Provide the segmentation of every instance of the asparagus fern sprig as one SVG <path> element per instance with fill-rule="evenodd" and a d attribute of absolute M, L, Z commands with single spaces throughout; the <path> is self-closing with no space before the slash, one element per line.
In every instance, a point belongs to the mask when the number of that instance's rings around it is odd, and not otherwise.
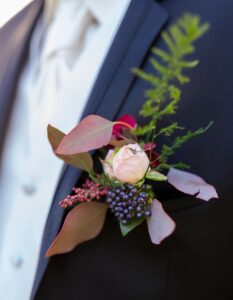
<path fill-rule="evenodd" d="M 169 136 L 173 136 L 177 130 L 184 130 L 185 128 L 176 122 L 169 122 L 168 125 L 160 129 L 159 122 L 162 118 L 174 115 L 177 111 L 182 94 L 181 86 L 187 83 L 191 80 L 185 72 L 188 69 L 197 67 L 199 60 L 188 57 L 195 52 L 195 42 L 204 35 L 209 28 L 209 23 L 202 23 L 199 16 L 189 14 L 185 14 L 167 30 L 162 33 L 162 38 L 164 43 L 165 49 L 156 47 L 152 48 L 152 55 L 150 62 L 154 71 L 150 73 L 137 68 L 133 70 L 135 74 L 150 84 L 150 88 L 146 90 L 145 94 L 146 100 L 140 111 L 140 115 L 148 119 L 148 123 L 143 126 L 139 126 L 133 131 L 136 135 L 141 137 L 148 142 L 157 138 L 162 135 Z M 192 132 L 188 131 L 182 136 L 177 136 L 171 145 L 165 145 L 162 147 L 161 154 L 159 158 L 161 164 L 159 168 L 164 168 L 169 166 L 167 160 L 170 155 L 174 154 L 176 149 L 192 138 L 203 133 L 210 127 L 212 123 L 205 128 L 201 128 Z M 184 164 L 179 164 L 179 166 L 184 167 Z"/>

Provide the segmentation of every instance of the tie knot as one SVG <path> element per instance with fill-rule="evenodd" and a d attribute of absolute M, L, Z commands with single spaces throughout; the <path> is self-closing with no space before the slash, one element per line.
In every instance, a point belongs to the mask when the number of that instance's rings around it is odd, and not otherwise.
<path fill-rule="evenodd" d="M 67 57 L 69 61 L 69 55 L 73 56 L 75 54 L 77 57 L 82 49 L 85 40 L 85 36 L 88 30 L 94 22 L 94 19 L 91 13 L 86 6 L 82 3 L 78 1 L 62 1 L 57 8 L 53 18 L 47 29 L 44 41 L 44 46 L 42 50 L 42 60 L 47 60 L 55 57 L 60 54 Z"/>

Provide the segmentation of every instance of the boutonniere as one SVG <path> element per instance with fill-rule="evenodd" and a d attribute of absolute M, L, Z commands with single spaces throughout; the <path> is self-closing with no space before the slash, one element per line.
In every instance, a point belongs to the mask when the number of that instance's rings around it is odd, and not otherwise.
<path fill-rule="evenodd" d="M 189 78 L 184 73 L 184 69 L 196 67 L 198 60 L 190 60 L 187 56 L 195 52 L 194 42 L 208 30 L 208 24 L 202 24 L 199 17 L 187 14 L 170 27 L 168 31 L 161 34 L 168 51 L 157 48 L 152 49 L 153 55 L 150 61 L 155 70 L 156 75 L 137 69 L 133 70 L 139 77 L 151 84 L 146 93 L 146 100 L 140 112 L 141 116 L 146 118 L 147 122 L 145 126 L 139 125 L 132 115 L 125 115 L 113 122 L 97 115 L 90 115 L 86 117 L 72 130 L 67 135 L 49 125 L 48 130 L 48 137 L 55 154 L 68 164 L 87 172 L 86 178 L 80 186 L 74 187 L 72 193 L 59 202 L 61 207 L 69 210 L 61 230 L 49 248 L 46 255 L 50 256 L 70 251 L 79 244 L 94 238 L 100 233 L 104 225 L 106 214 L 109 209 L 119 223 L 119 227 L 124 237 L 143 222 L 147 222 L 148 230 L 152 243 L 157 244 L 173 233 L 176 224 L 164 210 L 152 186 L 152 182 L 166 181 L 180 191 L 192 195 L 205 201 L 219 197 L 214 187 L 207 183 L 200 177 L 184 170 L 189 167 L 183 163 L 170 164 L 169 159 L 171 155 L 187 141 L 205 132 L 212 125 L 192 131 L 185 131 L 185 128 L 176 122 L 171 121 L 172 116 L 176 113 L 181 96 L 180 86 L 188 82 Z M 160 121 L 168 116 L 169 123 L 161 128 Z M 169 137 L 169 143 L 160 142 L 162 136 Z M 94 159 L 89 153 L 95 150 Z M 176 134 L 180 131 L 184 134 Z"/>

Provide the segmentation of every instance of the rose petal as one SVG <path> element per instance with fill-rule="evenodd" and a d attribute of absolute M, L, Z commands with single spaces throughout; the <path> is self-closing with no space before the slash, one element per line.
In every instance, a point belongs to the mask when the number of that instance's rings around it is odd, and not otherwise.
<path fill-rule="evenodd" d="M 148 169 L 149 164 L 149 160 L 147 156 L 140 146 L 136 143 L 137 144 L 130 144 L 122 147 L 117 153 L 114 157 L 112 162 L 113 170 L 115 176 L 120 182 L 134 184 L 138 182 L 143 178 L 145 174 Z"/>
<path fill-rule="evenodd" d="M 200 177 L 194 174 L 184 171 L 179 170 L 174 168 L 171 168 L 168 173 L 167 178 L 168 182 L 180 191 L 187 194 L 194 195 L 198 198 L 203 200 L 208 201 L 212 198 L 218 198 L 218 195 L 215 188 L 211 185 L 207 183 Z"/>
<path fill-rule="evenodd" d="M 175 223 L 170 217 L 163 209 L 162 204 L 156 199 L 154 199 L 151 205 L 151 210 L 152 216 L 149 218 L 147 220 L 148 229 L 152 243 L 159 245 L 163 239 L 164 240 L 167 237 L 172 234 L 175 229 Z"/>

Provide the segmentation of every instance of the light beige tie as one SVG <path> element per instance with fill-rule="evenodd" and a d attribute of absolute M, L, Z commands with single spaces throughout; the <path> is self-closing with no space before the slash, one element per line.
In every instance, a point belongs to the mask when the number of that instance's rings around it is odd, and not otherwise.
<path fill-rule="evenodd" d="M 46 128 L 52 117 L 57 114 L 57 109 L 60 113 L 59 106 L 59 99 L 62 93 L 63 88 L 72 75 L 71 70 L 81 53 L 84 46 L 87 32 L 90 28 L 94 19 L 82 1 L 76 0 L 62 0 L 57 9 L 45 37 L 40 60 L 38 65 L 37 72 L 29 79 L 31 80 L 27 90 L 28 96 L 27 95 L 29 111 L 35 111 L 39 114 L 29 114 L 28 127 L 28 155 L 40 158 L 40 149 L 37 149 L 34 142 L 37 137 L 34 132 L 46 137 Z M 34 167 L 32 165 L 27 172 L 32 176 Z M 67 99 L 62 99 L 63 103 Z"/>
<path fill-rule="evenodd" d="M 94 21 L 94 19 L 88 9 L 82 1 L 78 0 L 62 0 L 58 5 L 52 21 L 49 27 L 45 38 L 38 70 L 38 75 L 34 92 L 37 92 L 39 103 L 35 104 L 38 108 L 43 110 L 44 124 L 47 124 L 56 104 L 57 95 L 62 89 L 64 84 L 66 84 L 72 68 L 82 52 L 85 42 L 86 33 L 90 28 Z"/>
<path fill-rule="evenodd" d="M 48 61 L 54 57 L 63 57 L 71 68 L 75 61 L 75 57 L 77 58 L 82 50 L 85 38 L 85 34 L 91 25 L 94 20 L 91 14 L 86 5 L 82 1 L 78 0 L 63 0 L 58 3 L 57 9 L 54 14 L 53 20 L 49 27 L 45 43 L 42 54 L 42 63 L 44 59 Z"/>

